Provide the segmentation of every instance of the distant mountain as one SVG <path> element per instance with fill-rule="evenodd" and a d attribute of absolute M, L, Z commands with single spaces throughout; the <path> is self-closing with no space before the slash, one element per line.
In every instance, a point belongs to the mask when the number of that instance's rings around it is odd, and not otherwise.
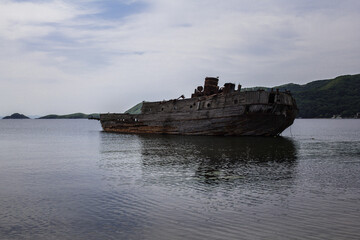
<path fill-rule="evenodd" d="M 28 119 L 30 118 L 22 114 L 16 113 L 13 114 L 9 116 L 4 117 L 3 119 Z"/>
<path fill-rule="evenodd" d="M 74 114 L 62 115 L 56 115 L 54 114 L 43 116 L 37 119 L 83 119 L 94 118 L 99 117 L 99 114 L 95 113 L 91 114 L 77 113 L 72 113 Z"/>
<path fill-rule="evenodd" d="M 353 117 L 360 112 L 360 74 L 355 75 L 350 75 L 340 76 L 333 79 L 322 80 L 314 81 L 304 85 L 293 84 L 293 83 L 280 86 L 273 88 L 278 88 L 281 90 L 289 89 L 296 100 L 299 110 L 298 117 L 309 118 L 329 118 L 335 115 L 340 115 L 343 117 Z"/>

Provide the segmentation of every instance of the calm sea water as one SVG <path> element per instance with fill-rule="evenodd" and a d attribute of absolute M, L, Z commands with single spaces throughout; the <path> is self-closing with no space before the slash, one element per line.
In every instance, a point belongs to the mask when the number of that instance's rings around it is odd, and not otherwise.
<path fill-rule="evenodd" d="M 0 120 L 0 239 L 360 239 L 360 120 L 307 120 L 297 119 L 291 129 L 286 130 L 281 138 L 196 137 L 149 135 L 128 135 L 103 133 L 97 121 L 79 120 Z"/>

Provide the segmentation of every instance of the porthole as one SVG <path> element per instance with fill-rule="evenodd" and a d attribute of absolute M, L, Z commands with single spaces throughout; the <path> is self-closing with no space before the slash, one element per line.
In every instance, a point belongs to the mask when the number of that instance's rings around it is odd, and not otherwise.
<path fill-rule="evenodd" d="M 190 105 L 190 109 L 191 108 L 194 106 Z"/>
<path fill-rule="evenodd" d="M 207 103 L 207 107 L 210 107 L 212 105 L 209 103 Z"/>

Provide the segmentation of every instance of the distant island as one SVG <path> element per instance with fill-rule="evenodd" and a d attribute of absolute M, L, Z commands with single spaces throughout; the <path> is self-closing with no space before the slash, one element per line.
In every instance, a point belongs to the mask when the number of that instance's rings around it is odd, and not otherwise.
<path fill-rule="evenodd" d="M 83 119 L 94 118 L 98 118 L 99 116 L 99 114 L 97 113 L 90 114 L 78 113 L 72 113 L 74 114 L 60 115 L 52 114 L 48 115 L 38 118 L 39 119 Z"/>
<path fill-rule="evenodd" d="M 359 118 L 360 114 L 360 74 L 356 75 L 346 75 L 337 77 L 333 79 L 321 80 L 313 81 L 309 83 L 302 85 L 292 83 L 273 87 L 273 89 L 290 90 L 297 103 L 299 110 L 298 118 L 337 118 L 341 117 L 346 118 Z M 252 90 L 263 89 L 268 91 L 272 88 L 261 87 L 256 87 Z"/>
<path fill-rule="evenodd" d="M 30 118 L 22 114 L 16 113 L 13 114 L 9 116 L 6 116 L 2 119 L 30 119 Z"/>

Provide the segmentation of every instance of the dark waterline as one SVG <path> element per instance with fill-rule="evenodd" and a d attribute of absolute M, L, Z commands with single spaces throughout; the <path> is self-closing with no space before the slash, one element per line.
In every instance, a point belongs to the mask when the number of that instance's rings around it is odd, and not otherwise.
<path fill-rule="evenodd" d="M 103 133 L 98 122 L 85 120 L 0 120 L 0 239 L 360 239 L 360 233 L 360 120 L 307 120 L 297 119 L 292 127 L 284 132 L 281 138 L 194 137 L 151 135 L 128 135 Z"/>

